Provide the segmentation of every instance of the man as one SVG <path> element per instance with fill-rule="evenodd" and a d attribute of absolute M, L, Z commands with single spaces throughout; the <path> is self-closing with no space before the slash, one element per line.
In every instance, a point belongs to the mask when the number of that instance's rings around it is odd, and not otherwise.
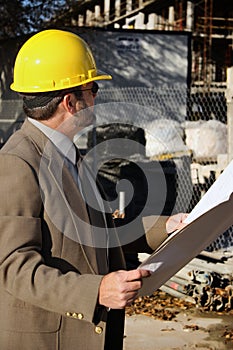
<path fill-rule="evenodd" d="M 142 285 L 142 279 L 149 276 L 149 271 L 137 270 L 126 271 L 123 252 L 120 246 L 111 216 L 100 194 L 101 188 L 96 189 L 90 170 L 84 165 L 78 151 L 71 140 L 75 132 L 94 121 L 92 111 L 97 90 L 96 80 L 112 79 L 109 75 L 98 71 L 90 49 L 84 41 L 73 33 L 59 30 L 46 30 L 31 37 L 22 47 L 17 56 L 14 69 L 14 80 L 10 88 L 23 96 L 23 105 L 27 118 L 22 128 L 13 135 L 0 152 L 1 202 L 0 239 L 0 348 L 4 350 L 56 350 L 84 350 L 117 350 L 122 349 L 124 326 L 124 308 L 133 301 Z M 166 237 L 165 226 L 167 218 L 160 218 L 154 227 L 156 236 L 150 232 L 137 240 L 143 251 L 151 251 Z M 172 230 L 177 226 L 172 223 Z M 179 222 L 181 217 L 175 217 Z"/>

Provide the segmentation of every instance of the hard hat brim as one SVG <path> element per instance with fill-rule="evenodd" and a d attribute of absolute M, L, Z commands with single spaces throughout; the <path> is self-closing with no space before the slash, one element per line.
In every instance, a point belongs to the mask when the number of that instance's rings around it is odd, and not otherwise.
<path fill-rule="evenodd" d="M 107 73 L 103 71 L 98 69 L 97 72 L 96 76 L 94 77 L 93 78 L 91 81 L 100 80 L 112 80 L 112 76 Z"/>
<path fill-rule="evenodd" d="M 69 84 L 69 87 L 59 85 L 56 87 L 52 86 L 52 83 L 47 86 L 47 88 L 46 89 L 44 85 L 40 86 L 40 84 L 32 86 L 19 86 L 13 82 L 10 86 L 11 90 L 21 93 L 34 93 L 47 92 L 63 90 L 67 88 L 73 88 L 77 86 L 85 85 L 93 81 L 100 80 L 111 80 L 112 76 L 100 70 L 97 70 L 95 75 L 89 78 L 87 78 L 82 81 L 76 82 L 73 84 Z"/>

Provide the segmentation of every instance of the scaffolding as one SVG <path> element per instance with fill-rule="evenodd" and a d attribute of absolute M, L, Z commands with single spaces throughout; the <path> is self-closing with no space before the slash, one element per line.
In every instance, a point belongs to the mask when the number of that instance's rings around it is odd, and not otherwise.
<path fill-rule="evenodd" d="M 205 0 L 200 2 L 198 6 L 198 12 L 196 24 L 196 36 L 199 43 L 198 47 L 199 51 L 195 57 L 196 61 L 195 66 L 198 67 L 197 75 L 196 76 L 198 80 L 203 82 L 204 87 L 209 90 L 212 80 L 212 60 L 211 56 L 212 46 L 212 24 L 213 18 L 212 20 L 213 14 L 213 0 Z M 199 63 L 201 65 L 199 68 Z"/>
<path fill-rule="evenodd" d="M 188 31 L 192 33 L 193 40 L 192 63 L 192 85 L 208 91 L 213 91 L 214 89 L 226 87 L 226 69 L 233 65 L 232 49 L 233 31 L 233 11 L 232 0 L 224 0 L 220 3 L 216 0 L 85 0 L 76 2 L 66 15 L 66 25 L 70 26 L 100 27 L 108 29 L 116 28 L 133 29 L 148 29 L 172 31 Z"/>

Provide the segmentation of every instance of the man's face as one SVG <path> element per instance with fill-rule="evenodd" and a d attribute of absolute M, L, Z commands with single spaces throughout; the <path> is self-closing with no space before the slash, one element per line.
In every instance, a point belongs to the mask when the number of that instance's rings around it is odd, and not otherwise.
<path fill-rule="evenodd" d="M 82 94 L 76 96 L 74 92 L 71 95 L 72 102 L 74 109 L 72 115 L 62 123 L 59 127 L 59 131 L 62 132 L 71 138 L 83 129 L 95 123 L 94 105 L 94 101 L 97 93 L 92 91 L 93 84 L 97 84 L 95 83 L 91 82 L 81 86 Z"/>
<path fill-rule="evenodd" d="M 97 95 L 97 91 L 96 93 L 92 91 L 94 84 L 97 85 L 97 83 L 93 82 L 91 82 L 86 84 L 81 87 L 83 99 L 87 102 L 86 103 L 88 106 L 89 107 L 94 105 L 94 101 Z"/>
<path fill-rule="evenodd" d="M 81 127 L 83 127 L 87 126 L 91 124 L 95 121 L 94 108 L 94 102 L 97 95 L 97 92 L 93 92 L 93 85 L 95 84 L 97 85 L 97 89 L 98 91 L 98 86 L 95 82 L 91 82 L 81 86 L 81 90 L 82 92 L 81 98 L 77 98 L 76 103 L 76 112 L 74 115 L 78 120 Z"/>
<path fill-rule="evenodd" d="M 94 82 L 91 82 L 81 86 L 81 88 L 82 94 L 81 99 L 78 100 L 76 105 L 77 111 L 78 112 L 83 109 L 85 109 L 87 108 L 93 111 L 94 102 L 95 98 L 97 95 L 97 93 L 93 93 L 92 89 L 94 84 L 98 85 Z"/>

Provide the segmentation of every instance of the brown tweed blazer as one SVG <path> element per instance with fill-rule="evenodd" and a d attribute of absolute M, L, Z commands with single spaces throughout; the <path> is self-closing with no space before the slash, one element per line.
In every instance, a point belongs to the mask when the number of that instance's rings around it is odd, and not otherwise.
<path fill-rule="evenodd" d="M 110 241 L 114 247 L 109 250 L 107 263 L 105 249 L 94 250 L 88 243 L 92 233 L 89 214 L 78 188 L 61 155 L 42 132 L 26 120 L 21 129 L 12 136 L 0 152 L 0 304 L 0 350 L 118 350 L 122 349 L 124 326 L 124 310 L 112 310 L 108 312 L 104 307 L 98 306 L 98 290 L 103 275 L 109 272 L 126 268 L 122 249 L 119 244 L 110 213 L 105 216 L 111 231 Z M 144 228 L 136 222 L 135 231 L 145 229 L 147 235 L 124 247 L 129 251 L 153 251 L 166 236 L 164 228 L 166 219 L 165 217 L 157 221 L 156 226 L 151 226 L 145 219 Z M 94 219 L 101 227 L 103 218 L 97 215 Z"/>
<path fill-rule="evenodd" d="M 49 142 L 42 132 L 26 120 L 22 128 L 14 134 L 0 152 L 0 214 L 0 349 L 5 350 L 37 350 L 53 350 L 104 349 L 105 339 L 111 338 L 113 342 L 111 349 L 122 349 L 124 310 L 115 310 L 108 313 L 104 307 L 97 307 L 98 290 L 102 277 L 99 273 L 95 249 L 82 244 L 79 230 L 85 230 L 85 235 L 91 235 L 90 226 L 75 223 L 74 216 L 76 215 L 86 223 L 90 222 L 87 210 L 77 187 L 61 156 L 58 152 L 44 152 Z M 121 248 L 117 247 L 109 251 L 109 271 L 126 268 Z M 106 252 L 103 248 L 102 260 L 101 269 L 106 265 Z M 57 174 L 62 177 L 62 189 Z M 111 335 L 108 328 L 115 330 Z M 106 327 L 107 323 L 111 323 L 111 327 Z M 45 165 L 41 166 L 42 157 Z"/>

